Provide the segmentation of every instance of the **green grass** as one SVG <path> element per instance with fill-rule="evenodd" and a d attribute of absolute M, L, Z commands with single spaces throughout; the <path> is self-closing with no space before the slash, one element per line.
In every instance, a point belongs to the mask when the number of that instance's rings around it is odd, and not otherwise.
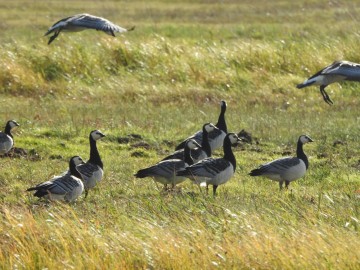
<path fill-rule="evenodd" d="M 140 269 L 358 269 L 360 264 L 359 240 L 360 134 L 359 85 L 355 83 L 332 84 L 327 91 L 336 104 L 328 106 L 322 99 L 317 86 L 299 90 L 294 86 L 338 58 L 360 63 L 359 44 L 359 8 L 355 3 L 307 1 L 251 1 L 121 1 L 9 1 L 0 4 L 1 31 L 0 42 L 0 113 L 3 124 L 9 119 L 16 119 L 21 125 L 14 133 L 16 147 L 33 150 L 41 157 L 37 161 L 30 158 L 0 158 L 0 269 Z M 232 180 L 218 188 L 218 197 L 206 196 L 189 182 L 181 183 L 181 192 L 164 194 L 152 179 L 137 179 L 132 176 L 137 170 L 153 164 L 172 151 L 176 144 L 209 121 L 216 122 L 221 98 L 229 102 L 226 117 L 230 131 L 249 130 L 260 143 L 234 148 L 238 168 Z M 25 189 L 64 171 L 70 157 L 77 154 L 87 159 L 89 154 L 88 135 L 92 129 L 99 129 L 108 136 L 97 144 L 105 166 L 104 179 L 85 201 L 82 197 L 73 204 L 39 202 Z M 290 184 L 290 191 L 279 192 L 277 183 L 263 178 L 252 178 L 247 175 L 249 171 L 264 162 L 295 152 L 296 140 L 300 134 L 309 134 L 316 142 L 304 146 L 311 163 L 306 177 Z M 95 31 L 70 34 L 62 33 L 49 47 L 43 35 L 49 26 L 61 18 L 81 12 L 86 12 L 105 17 L 125 27 L 136 25 L 135 31 L 114 38 Z M 135 141 L 120 145 L 117 138 L 139 133 L 149 149 L 137 146 Z"/>

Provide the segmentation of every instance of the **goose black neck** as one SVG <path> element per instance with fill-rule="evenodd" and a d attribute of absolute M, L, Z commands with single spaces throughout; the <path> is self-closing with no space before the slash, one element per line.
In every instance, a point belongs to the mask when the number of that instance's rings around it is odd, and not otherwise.
<path fill-rule="evenodd" d="M 222 103 L 221 110 L 216 127 L 223 131 L 227 134 L 227 127 L 225 119 L 226 106 L 227 105 L 223 104 Z"/>
<path fill-rule="evenodd" d="M 303 150 L 303 144 L 299 138 L 297 145 L 297 157 L 302 160 L 303 160 L 306 166 L 306 169 L 308 169 L 309 164 L 308 159 L 306 155 Z"/>
<path fill-rule="evenodd" d="M 194 162 L 191 156 L 191 149 L 186 145 L 185 144 L 184 153 L 184 162 L 189 165 L 189 166 L 194 164 Z"/>
<path fill-rule="evenodd" d="M 224 154 L 224 159 L 228 160 L 233 166 L 234 172 L 236 168 L 236 160 L 232 150 L 232 145 L 228 136 L 224 140 L 223 148 Z"/>
<path fill-rule="evenodd" d="M 79 172 L 77 171 L 76 166 L 74 162 L 70 161 L 69 166 L 70 174 L 76 177 L 81 179 L 81 176 Z"/>
<path fill-rule="evenodd" d="M 90 136 L 90 157 L 89 162 L 95 164 L 99 166 L 103 169 L 103 164 L 101 159 L 97 148 L 96 141 Z"/>
<path fill-rule="evenodd" d="M 206 153 L 207 157 L 210 157 L 211 155 L 211 149 L 208 138 L 208 133 L 206 129 L 207 128 L 203 128 L 202 140 L 201 147 L 202 145 L 202 150 Z"/>
<path fill-rule="evenodd" d="M 11 133 L 11 127 L 9 123 L 7 123 L 5 127 L 4 133 L 8 135 L 12 138 L 13 138 L 12 134 Z"/>

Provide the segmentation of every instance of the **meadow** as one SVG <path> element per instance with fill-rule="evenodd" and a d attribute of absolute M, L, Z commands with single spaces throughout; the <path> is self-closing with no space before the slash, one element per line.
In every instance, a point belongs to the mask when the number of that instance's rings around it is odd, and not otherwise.
<path fill-rule="evenodd" d="M 331 107 L 324 102 L 317 86 L 297 90 L 296 85 L 335 60 L 342 59 L 360 63 L 360 6 L 353 1 L 263 1 L 211 1 L 31 1 L 0 1 L 0 112 L 2 125 L 13 118 L 21 125 L 13 132 L 16 147 L 26 149 L 28 154 L 19 158 L 0 157 L 0 269 L 360 269 L 359 233 L 360 229 L 360 84 L 349 82 L 332 84 L 326 89 L 335 103 Z M 136 179 L 133 175 L 136 171 L 153 164 L 172 152 L 177 143 L 201 128 L 204 122 L 217 122 L 220 99 L 228 102 L 226 117 L 228 129 L 236 133 L 244 129 L 252 134 L 254 142 L 233 148 L 238 162 L 234 178 L 218 188 L 218 197 L 208 196 L 189 181 L 182 183 L 178 192 L 165 192 L 151 179 Z M 86 160 L 89 155 L 89 131 L 100 129 L 107 136 L 97 144 L 104 163 L 104 178 L 85 200 L 82 196 L 73 204 L 40 201 L 24 190 L 66 170 L 70 156 L 79 155 Z M 315 142 L 305 146 L 305 153 L 309 156 L 310 167 L 305 177 L 290 184 L 289 190 L 280 191 L 277 183 L 264 178 L 251 178 L 248 173 L 262 163 L 287 155 L 295 155 L 297 138 L 302 134 L 308 134 Z M 54 23 L 64 17 L 84 12 L 104 17 L 124 27 L 136 26 L 134 31 L 113 38 L 101 32 L 62 33 L 49 47 L 44 33 Z M 213 156 L 221 156 L 223 152 L 217 151 Z"/>

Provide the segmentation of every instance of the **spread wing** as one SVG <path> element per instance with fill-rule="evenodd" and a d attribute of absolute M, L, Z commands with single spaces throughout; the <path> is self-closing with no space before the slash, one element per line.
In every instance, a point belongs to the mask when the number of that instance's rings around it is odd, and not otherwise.
<path fill-rule="evenodd" d="M 93 29 L 106 32 L 107 33 L 113 35 L 114 32 L 120 32 L 118 33 L 127 32 L 128 30 L 119 26 L 104 18 L 91 15 L 87 14 L 82 14 L 82 15 L 75 19 L 68 22 L 70 24 L 77 27 L 81 27 Z"/>

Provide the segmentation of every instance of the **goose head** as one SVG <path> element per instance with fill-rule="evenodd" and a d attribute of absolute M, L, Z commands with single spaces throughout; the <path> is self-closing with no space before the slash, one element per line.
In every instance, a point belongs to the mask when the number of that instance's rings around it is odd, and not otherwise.
<path fill-rule="evenodd" d="M 299 137 L 299 141 L 303 144 L 310 143 L 308 142 L 313 142 L 313 140 L 307 135 L 302 135 Z"/>
<path fill-rule="evenodd" d="M 9 120 L 6 125 L 7 128 L 8 126 L 10 130 L 15 127 L 19 126 L 19 124 L 14 120 Z"/>
<path fill-rule="evenodd" d="M 91 139 L 95 141 L 96 141 L 106 136 L 101 132 L 98 130 L 93 130 L 92 132 L 91 130 L 90 137 Z"/>
<path fill-rule="evenodd" d="M 206 130 L 207 133 L 209 133 L 215 130 L 216 129 L 218 129 L 214 124 L 210 123 L 206 123 L 205 125 L 204 123 L 203 129 Z"/>
<path fill-rule="evenodd" d="M 200 144 L 198 143 L 193 139 L 189 139 L 186 143 L 186 146 L 190 149 L 201 148 Z"/>
<path fill-rule="evenodd" d="M 228 133 L 226 137 L 225 138 L 227 137 L 229 140 L 231 144 L 231 145 L 235 145 L 240 142 L 242 141 L 238 136 L 237 134 L 233 133 Z"/>

